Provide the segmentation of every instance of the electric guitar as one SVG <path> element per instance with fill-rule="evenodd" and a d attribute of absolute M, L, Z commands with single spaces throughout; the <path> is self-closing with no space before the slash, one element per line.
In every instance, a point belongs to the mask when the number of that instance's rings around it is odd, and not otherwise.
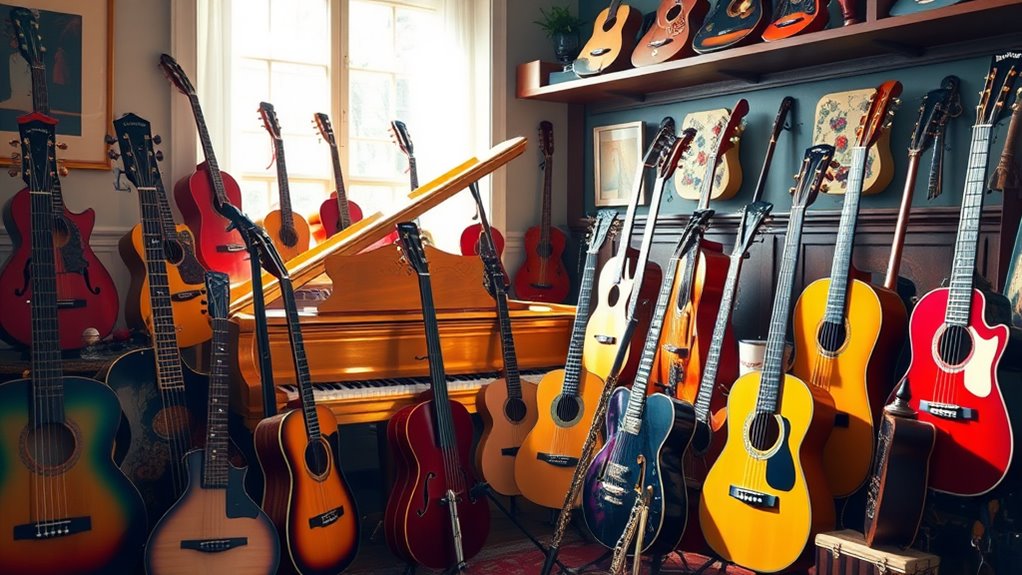
<path fill-rule="evenodd" d="M 573 70 L 580 78 L 624 69 L 629 63 L 629 56 L 635 47 L 635 39 L 642 25 L 643 16 L 640 11 L 617 0 L 611 0 L 609 6 L 598 14 L 594 22 L 592 35 L 573 64 Z"/>
<path fill-rule="evenodd" d="M 229 340 L 227 312 L 230 298 L 230 278 L 221 272 L 209 272 L 206 277 L 208 314 L 213 325 L 212 333 L 209 395 L 207 409 L 206 445 L 204 449 L 191 451 L 185 457 L 189 483 L 181 497 L 156 525 L 146 546 L 145 563 L 149 575 L 209 573 L 227 573 L 243 575 L 276 574 L 280 551 L 275 529 L 269 519 L 244 491 L 245 469 L 233 467 L 229 461 L 228 403 L 229 399 Z"/>
<path fill-rule="evenodd" d="M 824 29 L 829 21 L 828 0 L 777 0 L 769 23 L 762 33 L 763 40 L 769 42 L 817 31 Z"/>
<path fill-rule="evenodd" d="M 790 372 L 811 386 L 827 390 L 833 399 L 838 414 L 824 453 L 824 463 L 831 492 L 837 497 L 845 497 L 856 491 L 865 481 L 871 468 L 875 434 L 874 422 L 894 382 L 893 368 L 904 339 L 907 315 L 900 297 L 893 291 L 872 286 L 864 281 L 852 278 L 852 254 L 868 150 L 888 125 L 902 85 L 894 80 L 880 85 L 871 99 L 870 108 L 860 121 L 837 235 L 830 277 L 815 281 L 804 289 L 795 306 L 792 319 L 795 360 Z"/>
<path fill-rule="evenodd" d="M 145 509 L 137 491 L 111 460 L 121 408 L 112 390 L 90 378 L 63 376 L 62 368 L 54 239 L 53 192 L 56 171 L 55 120 L 38 112 L 18 118 L 21 160 L 18 169 L 28 187 L 31 216 L 32 349 L 31 377 L 0 384 L 0 535 L 0 572 L 48 575 L 129 573 L 136 567 L 147 530 Z"/>
<path fill-rule="evenodd" d="M 829 145 L 816 145 L 807 150 L 796 180 L 762 368 L 739 378 L 731 388 L 727 405 L 728 436 L 723 450 L 706 477 L 699 503 L 700 524 L 707 543 L 720 557 L 757 572 L 783 572 L 799 558 L 816 533 L 834 527 L 835 511 L 822 466 L 822 450 L 834 420 L 833 403 L 826 391 L 784 373 L 784 348 L 806 208 L 816 197 L 835 148 Z"/>
<path fill-rule="evenodd" d="M 970 496 L 986 493 L 1001 483 L 1010 468 L 1013 454 L 1013 428 L 1001 391 L 999 367 L 1008 344 L 1010 316 L 998 317 L 997 312 L 1003 296 L 978 290 L 973 282 L 983 197 L 987 189 L 985 176 L 992 130 L 1008 111 L 1022 67 L 1022 58 L 1016 51 L 994 55 L 977 108 L 976 122 L 973 127 L 961 212 L 949 287 L 933 290 L 920 299 L 912 313 L 909 328 L 911 363 L 905 377 L 910 381 L 913 393 L 910 405 L 919 415 L 920 421 L 932 423 L 937 429 L 937 438 L 931 463 L 930 488 L 955 495 Z M 1011 309 L 1005 301 L 1002 309 Z M 1017 99 L 1013 106 L 1022 105 Z"/>
<path fill-rule="evenodd" d="M 694 32 L 702 23 L 709 9 L 709 2 L 705 0 L 661 0 L 657 9 L 655 22 L 636 44 L 631 56 L 632 66 L 640 67 L 674 60 L 696 54 L 692 48 L 692 37 Z"/>
<path fill-rule="evenodd" d="M 311 232 L 307 221 L 299 214 L 294 213 L 292 209 L 283 143 L 280 126 L 273 105 L 267 102 L 260 102 L 259 110 L 264 126 L 270 137 L 273 144 L 277 173 L 280 207 L 268 213 L 262 221 L 262 225 L 269 235 L 281 257 L 286 262 L 309 249 Z"/>
<path fill-rule="evenodd" d="M 57 344 L 61 350 L 75 350 L 87 345 L 86 335 L 92 336 L 92 329 L 100 339 L 110 334 L 118 317 L 119 297 L 112 278 L 89 244 L 95 221 L 95 212 L 91 209 L 76 214 L 69 211 L 65 205 L 58 176 L 55 172 L 49 180 L 52 190 L 50 194 L 54 236 L 57 298 L 56 307 L 61 327 Z M 32 203 L 29 189 L 25 188 L 16 193 L 2 209 L 5 228 L 11 238 L 13 250 L 0 271 L 0 297 L 4 302 L 4 310 L 0 317 L 0 337 L 12 344 L 30 347 L 32 332 L 32 237 Z M 18 51 L 30 66 L 32 81 L 32 111 L 50 115 L 46 78 L 45 51 L 39 32 L 39 24 L 35 11 L 19 7 L 11 9 L 10 18 L 17 36 Z"/>
<path fill-rule="evenodd" d="M 515 480 L 523 496 L 536 504 L 552 508 L 560 508 L 571 485 L 572 477 L 594 417 L 594 409 L 600 399 L 604 383 L 602 378 L 585 369 L 582 364 L 582 349 L 586 321 L 585 312 L 589 307 L 598 253 L 617 215 L 614 210 L 601 210 L 598 214 L 589 240 L 579 293 L 578 302 L 565 368 L 546 374 L 540 382 L 537 392 L 538 420 L 523 442 L 515 461 Z"/>
<path fill-rule="evenodd" d="M 755 42 L 761 35 L 769 21 L 766 2 L 762 0 L 717 0 L 693 39 L 693 50 L 701 54 L 710 53 L 732 47 L 740 46 Z"/>
<path fill-rule="evenodd" d="M 329 199 L 322 203 L 319 211 L 321 224 L 324 228 L 327 237 L 331 236 L 363 218 L 363 213 L 360 207 L 354 202 L 347 199 L 336 138 L 328 115 L 324 113 L 315 113 L 314 122 L 322 138 L 330 148 L 335 188 Z"/>

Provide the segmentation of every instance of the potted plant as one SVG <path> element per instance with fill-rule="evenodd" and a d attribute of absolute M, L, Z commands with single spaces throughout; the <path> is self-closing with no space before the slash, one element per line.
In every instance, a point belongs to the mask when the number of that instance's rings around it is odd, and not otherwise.
<path fill-rule="evenodd" d="M 562 64 L 565 71 L 569 70 L 572 62 L 577 55 L 580 42 L 580 34 L 584 21 L 571 13 L 568 6 L 551 6 L 548 11 L 540 7 L 541 18 L 533 22 L 545 31 L 547 36 L 553 40 L 556 59 Z"/>

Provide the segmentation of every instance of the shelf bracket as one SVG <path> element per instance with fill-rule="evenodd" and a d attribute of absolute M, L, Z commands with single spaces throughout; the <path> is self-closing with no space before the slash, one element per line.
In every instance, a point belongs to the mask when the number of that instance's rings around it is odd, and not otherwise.
<path fill-rule="evenodd" d="M 613 96 L 621 98 L 640 103 L 646 101 L 646 95 L 641 93 L 626 92 L 620 91 L 612 91 L 608 90 L 606 93 Z"/>
<path fill-rule="evenodd" d="M 751 84 L 758 84 L 761 79 L 761 75 L 757 73 L 748 71 L 724 69 L 720 69 L 718 73 Z"/>
<path fill-rule="evenodd" d="M 922 47 L 903 43 L 891 40 L 881 39 L 875 39 L 874 43 L 897 53 L 910 57 L 918 58 L 924 55 L 926 50 Z"/>

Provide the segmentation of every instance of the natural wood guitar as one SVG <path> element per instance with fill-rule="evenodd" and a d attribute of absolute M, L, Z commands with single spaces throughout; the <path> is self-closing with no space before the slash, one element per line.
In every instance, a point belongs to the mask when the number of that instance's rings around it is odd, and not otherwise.
<path fill-rule="evenodd" d="M 661 0 L 657 9 L 655 22 L 637 43 L 631 55 L 632 66 L 640 67 L 674 60 L 696 54 L 692 47 L 692 39 L 695 32 L 701 25 L 709 9 L 709 0 Z"/>
<path fill-rule="evenodd" d="M 643 18 L 640 11 L 617 0 L 611 0 L 609 7 L 599 13 L 594 22 L 592 35 L 573 64 L 573 70 L 578 76 L 585 77 L 624 69 L 629 63 L 629 56 L 635 47 L 635 39 L 641 27 Z"/>
<path fill-rule="evenodd" d="M 282 259 L 286 262 L 309 249 L 311 233 L 308 223 L 301 214 L 296 214 L 292 209 L 288 177 L 281 130 L 273 105 L 267 102 L 260 102 L 259 110 L 265 128 L 269 134 L 274 147 L 274 154 L 277 170 L 277 177 L 280 205 L 279 209 L 270 211 L 262 220 L 262 225 L 269 235 Z"/>

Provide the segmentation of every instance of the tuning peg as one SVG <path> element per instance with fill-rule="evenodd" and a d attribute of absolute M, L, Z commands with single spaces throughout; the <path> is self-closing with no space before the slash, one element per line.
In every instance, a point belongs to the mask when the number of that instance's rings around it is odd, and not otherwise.
<path fill-rule="evenodd" d="M 13 147 L 19 147 L 20 143 L 19 139 L 15 138 L 9 141 L 10 146 Z"/>
<path fill-rule="evenodd" d="M 793 185 L 789 190 L 789 194 L 793 196 L 796 191 L 796 189 Z"/>
<path fill-rule="evenodd" d="M 113 136 L 109 134 L 105 134 L 107 135 L 104 135 L 104 142 L 108 145 L 112 145 L 116 143 L 117 139 Z"/>
<path fill-rule="evenodd" d="M 161 144 L 162 142 L 162 138 L 159 134 L 155 134 L 152 138 L 153 143 L 157 145 Z"/>
<path fill-rule="evenodd" d="M 16 162 L 20 160 L 22 158 L 21 157 L 20 153 L 16 152 L 15 152 L 11 154 L 11 160 Z"/>
<path fill-rule="evenodd" d="M 14 177 L 18 176 L 20 172 L 19 168 L 15 166 L 11 166 L 8 170 L 8 173 L 10 177 Z"/>
<path fill-rule="evenodd" d="M 157 161 L 163 161 L 164 157 L 162 150 L 157 150 L 155 153 L 155 157 Z"/>
<path fill-rule="evenodd" d="M 121 154 L 116 151 L 111 149 L 112 150 L 108 150 L 107 154 L 108 156 L 111 160 L 115 160 L 119 159 L 120 155 Z"/>
<path fill-rule="evenodd" d="M 60 177 L 66 177 L 69 173 L 69 169 L 63 164 L 59 164 L 58 167 L 57 171 Z"/>
<path fill-rule="evenodd" d="M 61 150 L 65 150 L 69 147 L 68 146 L 67 144 L 63 142 L 58 142 L 60 143 L 56 143 L 56 147 Z"/>
<path fill-rule="evenodd" d="M 820 192 L 825 193 L 825 194 L 829 192 L 829 185 L 825 183 L 824 183 L 820 185 Z"/>

